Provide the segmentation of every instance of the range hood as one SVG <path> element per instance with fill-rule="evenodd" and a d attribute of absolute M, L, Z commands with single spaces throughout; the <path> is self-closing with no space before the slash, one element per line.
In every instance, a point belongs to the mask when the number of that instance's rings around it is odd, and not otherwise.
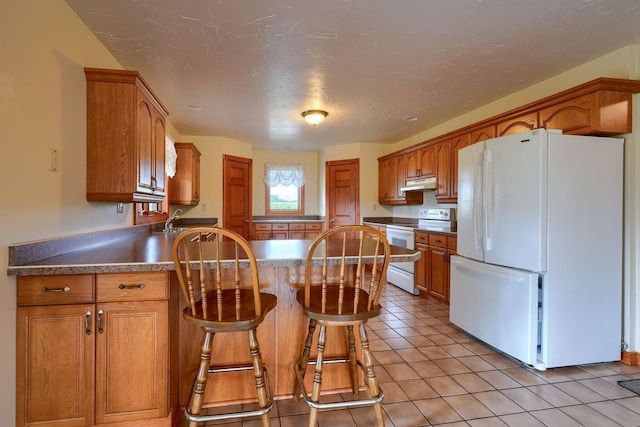
<path fill-rule="evenodd" d="M 436 177 L 429 177 L 427 178 L 421 178 L 409 179 L 405 181 L 405 186 L 400 189 L 404 192 L 413 191 L 421 191 L 435 189 L 436 187 Z"/>

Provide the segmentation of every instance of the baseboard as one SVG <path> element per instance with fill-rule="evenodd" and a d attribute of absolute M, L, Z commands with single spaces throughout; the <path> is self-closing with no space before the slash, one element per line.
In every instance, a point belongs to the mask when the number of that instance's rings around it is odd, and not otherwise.
<path fill-rule="evenodd" d="M 621 360 L 624 364 L 632 366 L 636 366 L 640 365 L 640 353 L 636 352 L 633 352 L 623 351 L 621 356 Z"/>

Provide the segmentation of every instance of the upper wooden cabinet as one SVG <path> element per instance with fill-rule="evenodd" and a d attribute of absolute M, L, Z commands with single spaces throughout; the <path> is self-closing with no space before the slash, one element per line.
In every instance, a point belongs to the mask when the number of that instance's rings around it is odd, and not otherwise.
<path fill-rule="evenodd" d="M 496 125 L 496 136 L 504 136 L 512 134 L 524 132 L 535 129 L 539 127 L 538 120 L 538 113 L 536 112 L 531 113 L 501 122 Z"/>
<path fill-rule="evenodd" d="M 407 153 L 405 158 L 406 164 L 406 174 L 405 179 L 410 179 L 422 177 L 431 177 L 435 176 L 435 147 L 432 145 Z"/>
<path fill-rule="evenodd" d="M 380 204 L 389 205 L 399 205 L 422 204 L 423 200 L 423 192 L 404 192 L 400 189 L 405 185 L 406 173 L 406 165 L 407 155 L 396 155 L 379 159 L 378 178 L 378 199 Z"/>
<path fill-rule="evenodd" d="M 476 128 L 470 132 L 470 143 L 473 144 L 492 138 L 496 137 L 496 129 L 495 125 L 490 125 L 484 127 Z"/>
<path fill-rule="evenodd" d="M 200 189 L 200 158 L 201 154 L 193 143 L 176 142 L 175 146 L 177 154 L 176 167 L 176 175 L 171 179 L 170 194 L 169 198 L 171 204 L 190 205 L 197 205 L 200 199 L 199 195 Z"/>
<path fill-rule="evenodd" d="M 465 127 L 431 139 L 379 158 L 380 176 L 380 200 L 391 184 L 386 170 L 393 166 L 382 163 L 394 156 L 406 156 L 406 178 L 435 175 L 437 183 L 436 200 L 440 203 L 457 203 L 457 167 L 458 151 L 465 146 L 489 139 L 539 128 L 558 129 L 567 134 L 590 135 L 613 135 L 632 132 L 632 95 L 640 92 L 640 81 L 606 78 L 600 78 L 575 87 Z M 401 204 L 395 199 L 395 203 L 386 204 Z"/>
<path fill-rule="evenodd" d="M 458 188 L 458 183 L 457 179 L 458 173 L 458 154 L 459 150 L 469 145 L 470 145 L 470 134 L 466 133 L 467 134 L 462 134 L 455 137 L 451 140 L 451 199 L 457 202 Z"/>
<path fill-rule="evenodd" d="M 434 145 L 435 149 L 436 169 L 436 186 L 435 193 L 437 201 L 440 202 L 451 199 L 452 172 L 451 171 L 452 167 L 451 156 L 451 140 L 445 140 Z"/>
<path fill-rule="evenodd" d="M 168 113 L 137 71 L 111 70 L 85 68 L 87 83 L 87 192 L 86 197 L 88 201 L 133 202 L 162 202 L 165 195 L 165 143 L 166 127 L 165 120 Z"/>
<path fill-rule="evenodd" d="M 630 116 L 632 103 L 631 93 L 601 90 L 566 101 L 557 104 L 540 110 L 539 115 L 541 126 L 550 129 L 560 129 L 567 134 L 611 134 L 628 133 L 632 131 Z"/>

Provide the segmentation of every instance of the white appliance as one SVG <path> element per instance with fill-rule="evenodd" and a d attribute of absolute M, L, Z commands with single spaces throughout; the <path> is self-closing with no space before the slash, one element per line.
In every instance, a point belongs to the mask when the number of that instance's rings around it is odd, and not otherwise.
<path fill-rule="evenodd" d="M 450 310 L 451 322 L 496 348 L 538 369 L 620 360 L 622 331 L 622 273 L 623 139 L 562 135 L 559 131 L 538 130 L 489 140 L 461 149 L 458 155 L 458 256 L 451 257 Z"/>
<path fill-rule="evenodd" d="M 415 285 L 414 269 L 415 263 L 413 262 L 390 263 L 387 269 L 387 282 L 388 282 L 408 292 L 413 295 L 419 295 L 419 292 Z M 393 225 L 387 225 L 386 230 L 386 237 L 390 244 L 411 250 L 415 249 L 415 237 L 414 228 L 409 226 Z"/>

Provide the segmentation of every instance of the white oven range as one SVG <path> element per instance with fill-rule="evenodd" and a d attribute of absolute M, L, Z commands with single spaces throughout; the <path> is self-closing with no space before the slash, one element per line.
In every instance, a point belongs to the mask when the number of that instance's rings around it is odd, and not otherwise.
<path fill-rule="evenodd" d="M 415 286 L 414 270 L 415 264 L 414 262 L 390 263 L 387 271 L 387 282 L 388 282 L 414 295 L 418 295 L 419 291 Z M 412 250 L 415 250 L 415 238 L 414 227 L 395 225 L 387 225 L 386 230 L 387 239 L 391 245 L 393 245 Z"/>
<path fill-rule="evenodd" d="M 387 239 L 390 244 L 412 250 L 415 250 L 415 228 L 433 231 L 442 231 L 447 232 L 456 231 L 457 217 L 457 212 L 456 208 L 420 208 L 418 212 L 418 222 L 411 225 L 393 224 L 387 224 Z M 407 262 L 390 264 L 387 271 L 387 281 L 392 284 L 414 295 L 419 295 L 419 291 L 415 285 L 415 262 Z"/>

